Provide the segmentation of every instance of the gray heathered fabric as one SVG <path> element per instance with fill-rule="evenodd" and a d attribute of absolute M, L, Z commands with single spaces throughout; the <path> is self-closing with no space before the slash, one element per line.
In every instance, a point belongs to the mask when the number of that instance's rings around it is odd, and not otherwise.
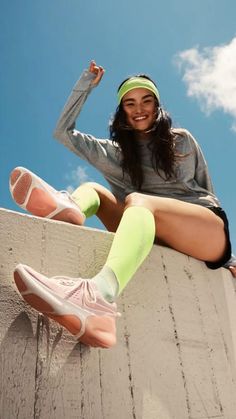
<path fill-rule="evenodd" d="M 88 95 L 92 89 L 91 82 L 94 76 L 86 70 L 85 70 L 75 86 L 63 110 L 56 127 L 54 135 L 57 139 L 75 153 L 81 158 L 89 162 L 101 172 L 110 185 L 112 192 L 119 200 L 123 201 L 127 195 L 135 191 L 127 174 L 123 178 L 123 173 L 120 166 L 121 156 L 118 145 L 114 145 L 109 139 L 98 139 L 91 135 L 81 133 L 75 129 L 75 122 Z M 139 141 L 142 157 L 144 173 L 144 181 L 141 193 L 164 197 L 169 197 L 204 206 L 220 206 L 219 202 L 214 194 L 212 185 L 205 160 L 201 150 L 198 144 L 191 134 L 186 130 L 182 129 L 176 130 L 176 148 L 179 154 L 188 155 L 179 161 L 177 168 L 177 175 L 176 179 L 166 181 L 154 171 L 151 162 L 151 156 L 147 141 Z"/>

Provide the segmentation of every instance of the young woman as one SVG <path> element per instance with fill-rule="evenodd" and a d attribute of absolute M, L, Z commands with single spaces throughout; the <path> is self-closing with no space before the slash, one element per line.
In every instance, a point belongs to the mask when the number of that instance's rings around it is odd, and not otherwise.
<path fill-rule="evenodd" d="M 159 243 L 206 262 L 209 269 L 216 269 L 226 264 L 231 256 L 231 249 L 227 218 L 214 194 L 206 163 L 199 145 L 186 129 L 172 129 L 170 116 L 161 107 L 158 89 L 154 82 L 144 75 L 139 75 L 125 80 L 118 89 L 118 106 L 110 127 L 110 140 L 96 138 L 75 130 L 75 121 L 89 93 L 100 82 L 105 70 L 92 61 L 88 69 L 84 72 L 72 91 L 59 120 L 55 132 L 55 137 L 77 154 L 100 170 L 110 185 L 111 191 L 98 184 L 90 182 L 82 185 L 71 195 L 57 191 L 28 170 L 21 167 L 14 169 L 10 178 L 10 187 L 13 198 L 22 207 L 36 215 L 82 225 L 86 218 L 96 214 L 109 231 L 116 233 L 105 265 L 95 277 L 88 280 L 63 277 L 48 278 L 29 267 L 21 264 L 16 267 L 14 275 L 16 284 L 23 298 L 33 307 L 64 326 L 82 342 L 91 346 L 110 347 L 116 343 L 116 329 L 115 320 L 118 315 L 115 300 L 125 287 L 151 250 L 154 242 Z"/>

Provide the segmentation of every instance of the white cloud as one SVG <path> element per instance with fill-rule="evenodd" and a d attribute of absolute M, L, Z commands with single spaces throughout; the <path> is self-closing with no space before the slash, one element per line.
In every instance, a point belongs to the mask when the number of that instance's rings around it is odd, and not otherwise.
<path fill-rule="evenodd" d="M 69 184 L 66 188 L 66 190 L 70 193 L 72 193 L 74 190 L 76 188 L 81 184 L 91 180 L 87 172 L 87 167 L 79 166 L 77 166 L 77 168 L 73 170 L 65 176 Z"/>
<path fill-rule="evenodd" d="M 233 120 L 233 124 L 232 128 L 236 131 L 236 38 L 235 36 L 229 44 L 205 48 L 201 52 L 198 47 L 186 50 L 181 52 L 176 55 L 176 63 L 183 72 L 183 80 L 187 87 L 187 95 L 198 100 L 201 110 L 209 115 L 212 111 L 219 109 L 232 116 Z"/>

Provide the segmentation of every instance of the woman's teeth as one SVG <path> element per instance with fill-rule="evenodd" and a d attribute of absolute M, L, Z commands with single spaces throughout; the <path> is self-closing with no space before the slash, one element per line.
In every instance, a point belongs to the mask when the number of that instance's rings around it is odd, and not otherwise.
<path fill-rule="evenodd" d="M 134 120 L 137 121 L 145 120 L 147 117 L 145 116 L 141 116 L 139 117 L 135 117 Z"/>

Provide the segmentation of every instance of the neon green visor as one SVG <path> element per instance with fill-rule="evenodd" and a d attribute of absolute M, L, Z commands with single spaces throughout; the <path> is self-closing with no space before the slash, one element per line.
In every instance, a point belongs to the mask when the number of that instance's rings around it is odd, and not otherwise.
<path fill-rule="evenodd" d="M 142 77 L 133 77 L 129 79 L 120 87 L 120 88 L 117 95 L 118 99 L 118 103 L 119 105 L 124 95 L 130 91 L 137 88 L 144 88 L 149 90 L 155 95 L 158 100 L 159 103 L 160 101 L 160 96 L 157 88 L 153 82 L 152 81 Z"/>

